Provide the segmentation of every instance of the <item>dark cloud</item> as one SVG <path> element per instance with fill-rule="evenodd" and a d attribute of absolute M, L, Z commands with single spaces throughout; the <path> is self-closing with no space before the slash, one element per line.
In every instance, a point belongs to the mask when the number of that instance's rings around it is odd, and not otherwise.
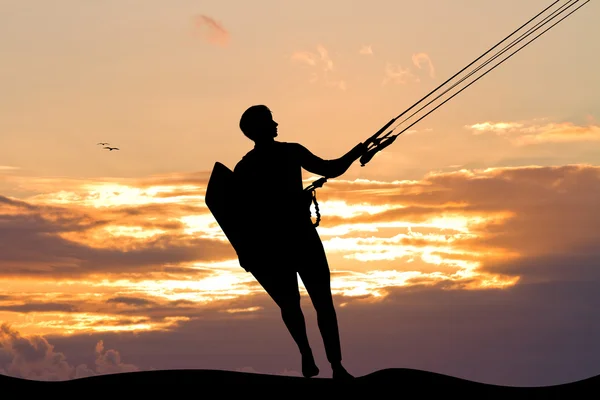
<path fill-rule="evenodd" d="M 133 325 L 140 324 L 144 324 L 152 321 L 152 318 L 142 317 L 136 318 L 122 318 L 109 320 L 103 319 L 95 321 L 90 324 L 93 327 L 129 327 Z"/>
<path fill-rule="evenodd" d="M 32 210 L 38 208 L 34 206 L 27 203 L 27 202 L 15 199 L 8 198 L 4 196 L 0 195 L 0 204 L 3 205 L 16 208 L 23 208 L 28 210 Z"/>
<path fill-rule="evenodd" d="M 452 290 L 444 286 L 432 287 L 388 288 L 388 297 L 377 301 L 369 297 L 359 300 L 336 296 L 345 364 L 355 375 L 363 375 L 385 368 L 413 368 L 442 373 L 487 383 L 522 386 L 551 385 L 580 380 L 600 373 L 600 345 L 597 340 L 600 330 L 598 281 L 574 281 L 533 284 L 519 284 L 513 288 L 501 290 Z M 221 313 L 216 309 L 205 312 L 169 332 L 140 332 L 136 334 L 103 333 L 65 338 L 51 337 L 54 344 L 71 357 L 91 345 L 101 337 L 112 346 L 122 349 L 121 355 L 142 368 L 170 369 L 185 368 L 236 370 L 247 368 L 266 373 L 299 369 L 300 358 L 272 300 L 262 294 L 238 299 L 228 305 L 234 308 L 260 307 L 258 311 L 244 315 Z M 304 296 L 302 302 L 313 350 L 324 377 L 330 373 L 310 300 Z"/>
<path fill-rule="evenodd" d="M 22 313 L 39 312 L 73 312 L 78 311 L 79 307 L 77 305 L 61 303 L 48 302 L 46 303 L 30 303 L 14 305 L 0 305 L 0 311 L 9 311 Z"/>
<path fill-rule="evenodd" d="M 120 297 L 115 297 L 107 300 L 106 302 L 109 303 L 113 303 L 129 305 L 138 306 L 147 306 L 155 304 L 157 304 L 153 301 L 151 301 L 146 299 L 133 297 L 119 296 Z"/>
<path fill-rule="evenodd" d="M 200 206 L 181 204 L 148 204 L 137 206 L 125 206 L 96 209 L 79 205 L 69 205 L 51 206 L 0 197 L 0 275 L 24 275 L 79 276 L 99 273 L 156 271 L 166 264 L 176 264 L 195 261 L 217 261 L 231 258 L 234 254 L 230 244 L 215 240 L 198 238 L 183 232 L 185 225 L 174 219 L 183 215 L 202 215 L 208 212 L 205 205 Z M 122 227 L 134 227 L 143 231 L 159 229 L 165 232 L 144 240 L 127 237 L 114 237 L 99 230 L 116 224 Z M 179 177 L 147 180 L 146 185 L 150 182 L 189 182 L 193 177 Z M 86 244 L 96 243 L 103 238 L 102 246 Z M 169 273 L 183 272 L 170 269 Z"/>
<path fill-rule="evenodd" d="M 112 349 L 105 351 L 102 341 L 97 342 L 95 348 L 96 352 L 95 369 L 88 368 L 83 362 L 75 367 L 70 364 L 63 352 L 56 352 L 47 339 L 41 336 L 24 337 L 17 331 L 4 323 L 0 327 L 0 374 L 21 378 L 48 381 L 56 381 L 109 373 L 137 371 L 136 365 L 123 363 L 118 351 Z"/>
<path fill-rule="evenodd" d="M 105 350 L 103 341 L 101 339 L 96 345 L 96 354 L 97 356 L 95 362 L 97 374 L 106 374 L 127 372 L 131 372 L 139 370 L 139 368 L 132 364 L 128 364 L 122 363 L 120 353 L 113 349 Z"/>
<path fill-rule="evenodd" d="M 244 298 L 233 299 L 214 300 L 208 304 L 186 300 L 177 300 L 173 301 L 158 297 L 154 299 L 126 296 L 117 296 L 111 297 L 109 293 L 103 296 L 86 297 L 82 299 L 76 294 L 70 296 L 69 302 L 61 303 L 52 302 L 46 303 L 39 302 L 40 296 L 28 294 L 17 296 L 6 296 L 5 303 L 0 305 L 0 310 L 22 314 L 33 313 L 41 318 L 47 313 L 62 319 L 64 330 L 68 330 L 69 324 L 73 323 L 77 326 L 74 330 L 81 329 L 80 313 L 97 316 L 95 320 L 84 321 L 88 330 L 101 326 L 121 326 L 126 327 L 148 323 L 159 324 L 152 329 L 171 329 L 179 324 L 173 318 L 179 318 L 183 321 L 198 318 L 214 317 L 228 310 L 241 310 L 248 307 Z M 194 290 L 189 289 L 181 292 L 194 294 Z M 21 304 L 14 304 L 17 300 Z"/>
<path fill-rule="evenodd" d="M 65 239 L 56 234 L 83 230 L 90 227 L 81 224 L 58 221 L 50 221 L 39 215 L 5 215 L 0 220 L 0 274 L 5 275 L 27 275 L 61 277 L 114 272 L 139 272 L 159 269 L 166 264 L 173 264 L 197 261 L 216 261 L 229 259 L 234 256 L 233 250 L 228 243 L 216 240 L 195 238 L 184 234 L 160 235 L 147 239 L 142 243 L 135 242 L 128 249 L 112 248 L 97 248 Z M 119 239 L 116 243 L 127 244 L 127 239 Z"/>
<path fill-rule="evenodd" d="M 164 217 L 178 217 L 184 215 L 200 215 L 209 213 L 208 208 L 204 205 L 195 205 L 171 203 L 161 204 L 146 204 L 131 206 L 120 206 L 105 211 L 100 215 L 108 215 L 113 218 L 127 218 L 125 222 L 129 221 L 140 222 L 148 222 L 142 218 L 138 219 L 128 218 L 135 216 L 147 217 L 148 216 L 154 217 L 158 215 Z M 179 229 L 181 224 L 170 221 L 171 224 L 175 223 L 175 226 L 167 229 Z M 168 194 L 160 193 L 153 197 L 167 197 Z"/>
<path fill-rule="evenodd" d="M 589 244 L 585 246 L 575 246 L 571 248 L 569 253 L 556 252 L 556 253 L 538 257 L 525 257 L 509 262 L 489 262 L 481 269 L 487 272 L 508 275 L 519 276 L 523 282 L 571 281 L 583 280 L 600 281 L 600 247 L 596 244 Z"/>
<path fill-rule="evenodd" d="M 474 232 L 483 234 L 479 242 L 488 246 L 513 249 L 527 255 L 538 255 L 545 252 L 568 251 L 573 247 L 597 243 L 596 230 L 600 223 L 600 214 L 595 211 L 600 201 L 600 168 L 589 166 L 565 166 L 561 167 L 531 167 L 499 169 L 482 172 L 468 171 L 428 175 L 424 180 L 416 182 L 382 183 L 368 183 L 332 182 L 329 188 L 319 195 L 321 200 L 344 200 L 350 203 L 363 203 L 381 205 L 402 206 L 407 208 L 398 208 L 374 215 L 367 214 L 347 219 L 330 217 L 322 210 L 322 226 L 331 226 L 338 223 L 407 221 L 405 222 L 421 222 L 428 217 L 448 214 L 466 215 L 483 215 L 495 213 L 511 213 L 512 217 L 504 221 L 496 221 L 471 228 Z"/>

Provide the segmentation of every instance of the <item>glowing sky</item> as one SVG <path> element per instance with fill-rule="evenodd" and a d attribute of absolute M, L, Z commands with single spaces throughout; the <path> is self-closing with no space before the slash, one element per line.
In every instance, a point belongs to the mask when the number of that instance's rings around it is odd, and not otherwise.
<path fill-rule="evenodd" d="M 108 0 L 103 2 L 8 0 L 0 2 L 0 209 L 0 323 L 0 373 L 39 379 L 63 379 L 109 372 L 187 367 L 297 374 L 296 350 L 273 304 L 250 274 L 241 269 L 227 240 L 204 204 L 205 188 L 215 160 L 232 167 L 252 146 L 237 128 L 241 112 L 254 103 L 271 107 L 282 141 L 300 142 L 322 158 L 337 158 L 551 3 L 547 1 L 358 1 L 351 4 L 340 0 L 291 2 Z M 600 88 L 597 2 L 593 1 L 404 134 L 363 168 L 357 163 L 343 176 L 329 181 L 317 192 L 322 220 L 318 230 L 327 251 L 347 364 L 358 375 L 389 367 L 419 368 L 499 384 L 552 384 L 583 378 L 600 373 L 597 312 L 600 257 L 597 235 L 600 188 Z M 321 345 L 309 300 L 303 297 L 311 338 L 317 353 Z M 97 142 L 108 142 L 121 150 L 108 152 Z M 38 352 L 33 356 L 16 343 L 23 341 Z M 316 178 L 305 173 L 306 186 Z"/>

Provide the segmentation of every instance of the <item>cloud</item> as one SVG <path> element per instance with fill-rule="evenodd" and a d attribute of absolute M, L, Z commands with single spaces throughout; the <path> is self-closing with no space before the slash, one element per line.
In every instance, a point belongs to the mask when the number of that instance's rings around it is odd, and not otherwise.
<path fill-rule="evenodd" d="M 420 83 L 421 79 L 409 68 L 405 68 L 400 65 L 395 65 L 389 62 L 385 65 L 385 76 L 382 83 L 384 85 L 390 82 L 397 84 Z M 412 61 L 415 67 L 421 69 L 425 66 L 427 66 L 429 75 L 431 78 L 435 78 L 435 70 L 430 58 L 426 53 L 416 53 L 412 55 Z"/>
<path fill-rule="evenodd" d="M 259 314 L 248 299 L 262 291 L 249 273 L 243 272 L 231 248 L 205 207 L 200 207 L 203 191 L 191 183 L 196 178 L 179 175 L 176 179 L 181 185 L 152 186 L 147 179 L 114 190 L 114 185 L 90 185 L 51 192 L 24 200 L 0 197 L 0 277 L 4 283 L 0 296 L 0 319 L 12 321 L 19 330 L 34 329 L 44 333 L 173 330 L 191 319 L 224 313 L 246 319 Z M 519 282 L 560 281 L 575 277 L 596 279 L 594 240 L 600 220 L 596 211 L 600 186 L 600 169 L 592 166 L 574 165 L 559 167 L 520 167 L 431 173 L 420 180 L 387 182 L 335 179 L 320 189 L 319 200 L 322 217 L 319 231 L 332 266 L 332 291 L 347 303 L 359 299 L 385 296 L 386 288 L 440 285 L 456 289 L 500 288 L 513 286 Z M 548 263 L 546 269 L 536 264 L 541 260 L 563 260 L 571 254 L 586 254 L 581 260 L 582 267 L 561 268 L 567 261 Z M 170 179 L 163 177 L 154 181 L 164 185 Z M 59 194 L 64 201 L 57 206 L 54 201 Z"/>
<path fill-rule="evenodd" d="M 338 310 L 346 366 L 357 375 L 388 367 L 424 369 L 497 384 L 544 385 L 571 381 L 598 374 L 597 286 L 600 279 L 600 254 L 595 237 L 600 223 L 597 207 L 600 190 L 600 166 L 570 165 L 557 167 L 518 167 L 431 173 L 416 181 L 330 180 L 318 193 L 323 218 L 319 229 L 332 267 L 332 286 Z M 70 337 L 52 337 L 51 341 L 27 337 L 27 343 L 13 346 L 24 333 L 3 333 L 0 349 L 0 373 L 44 379 L 66 379 L 139 367 L 231 369 L 252 365 L 255 371 L 275 373 L 299 367 L 297 349 L 285 330 L 278 309 L 249 275 L 242 272 L 202 203 L 208 173 L 155 176 L 144 180 L 83 181 L 19 177 L 19 184 L 45 191 L 28 199 L 0 197 L 0 271 L 3 283 L 0 293 L 0 320 L 11 320 L 20 332 L 49 332 Z M 303 302 L 311 343 L 320 340 L 316 318 L 308 300 Z M 127 349 L 126 364 L 115 351 L 105 350 L 105 342 L 113 348 Z M 328 365 L 319 345 L 314 346 L 318 365 Z M 213 257 L 208 249 L 220 242 L 223 247 Z M 495 129 L 515 129 L 498 124 Z M 88 352 L 94 356 L 79 360 Z"/>
<path fill-rule="evenodd" d="M 320 59 L 323 64 L 324 69 L 325 71 L 329 71 L 333 70 L 333 62 L 330 57 L 329 58 L 328 51 L 321 45 L 317 45 L 317 50 L 319 54 Z"/>
<path fill-rule="evenodd" d="M 427 66 L 428 67 L 429 75 L 431 78 L 435 78 L 435 70 L 431 60 L 429 56 L 425 53 L 417 53 L 412 55 L 412 59 L 413 63 L 417 68 L 421 69 L 423 68 L 423 64 Z"/>
<path fill-rule="evenodd" d="M 113 303 L 129 305 L 138 306 L 148 306 L 155 305 L 156 302 L 149 300 L 141 298 L 133 297 L 122 296 L 118 296 L 107 300 L 107 303 Z"/>
<path fill-rule="evenodd" d="M 507 139 L 515 146 L 522 146 L 549 143 L 566 143 L 583 142 L 600 141 L 600 125 L 593 124 L 583 125 L 577 125 L 571 122 L 539 124 L 535 121 L 507 122 L 485 122 L 467 125 L 466 128 L 471 129 L 475 135 L 489 132 L 494 133 Z"/>
<path fill-rule="evenodd" d="M 565 243 L 577 244 L 594 235 L 588 225 L 594 218 L 571 218 L 571 224 L 577 221 L 579 229 L 561 242 L 554 242 L 559 236 L 546 234 L 561 225 L 571 209 L 582 212 L 595 201 L 577 185 L 585 179 L 587 189 L 598 186 L 598 169 L 590 166 L 566 166 L 558 168 L 505 168 L 430 174 L 421 181 L 387 182 L 334 180 L 319 192 L 319 201 L 323 217 L 320 230 L 328 248 L 333 253 L 364 260 L 393 260 L 413 256 L 442 257 L 449 266 L 458 265 L 461 258 L 469 265 L 472 252 L 491 251 L 498 240 L 496 251 L 526 253 L 546 248 L 557 249 Z M 114 193 L 109 185 L 107 193 L 96 187 L 75 191 L 63 198 L 73 199 L 70 204 L 52 205 L 55 192 L 29 201 L 0 197 L 0 275 L 6 278 L 25 276 L 60 279 L 83 279 L 87 276 L 124 277 L 137 280 L 144 276 L 156 279 L 182 276 L 202 279 L 220 271 L 218 265 L 236 267 L 235 254 L 207 209 L 190 197 L 203 195 L 194 187 L 158 191 L 156 187 L 148 187 L 146 192 L 138 191 L 137 198 L 127 194 L 136 192 L 123 189 Z M 528 203 L 543 197 L 551 212 L 525 212 Z M 99 198 L 111 207 L 97 207 L 85 191 L 103 193 Z M 572 208 L 554 214 L 564 202 L 564 192 L 573 194 L 569 199 Z M 495 238 L 498 229 L 509 229 L 514 223 L 521 228 Z M 111 302 L 124 302 L 132 296 L 116 295 Z M 500 201 L 499 193 L 514 196 Z"/>
<path fill-rule="evenodd" d="M 121 357 L 119 352 L 113 349 L 105 350 L 103 341 L 101 339 L 97 344 L 95 349 L 96 355 L 95 366 L 96 364 L 96 374 L 100 375 L 103 374 L 108 374 L 139 371 L 139 368 L 132 364 L 126 364 L 121 361 Z"/>
<path fill-rule="evenodd" d="M 178 223 L 165 231 L 170 234 L 157 233 L 149 237 L 144 234 L 144 228 L 135 228 L 129 230 L 121 228 L 111 229 L 107 221 L 86 221 L 85 216 L 69 218 L 58 216 L 55 220 L 39 211 L 15 215 L 4 215 L 0 222 L 0 238 L 2 238 L 0 263 L 3 267 L 1 274 L 5 276 L 22 273 L 40 276 L 76 276 L 80 274 L 91 274 L 114 271 L 141 272 L 160 269 L 165 265 L 203 260 L 223 260 L 233 255 L 230 245 L 217 239 L 203 238 L 184 233 Z M 119 226 L 127 228 L 127 222 L 110 219 Z M 133 236 L 138 232 L 143 233 L 139 239 Z M 131 222 L 141 218 L 130 217 Z M 65 206 L 61 212 L 68 213 Z"/>
<path fill-rule="evenodd" d="M 316 66 L 318 58 L 315 54 L 307 51 L 297 51 L 292 54 L 291 58 L 296 61 L 304 63 L 311 66 Z"/>
<path fill-rule="evenodd" d="M 75 367 L 69 364 L 64 353 L 55 351 L 53 346 L 44 337 L 37 335 L 25 337 L 5 323 L 0 326 L 0 374 L 20 378 L 44 381 L 60 381 L 102 374 L 138 371 L 140 369 L 134 365 L 122 363 L 119 352 L 113 349 L 104 351 L 103 342 L 99 341 L 96 346 L 95 369 L 90 368 L 85 364 L 80 364 Z"/>
<path fill-rule="evenodd" d="M 401 66 L 390 64 L 392 63 L 387 63 L 385 69 L 385 76 L 382 82 L 382 85 L 385 85 L 389 83 L 402 84 L 406 84 L 412 82 L 419 83 L 420 79 L 409 70 L 411 69 L 401 67 Z"/>
<path fill-rule="evenodd" d="M 362 376 L 384 368 L 411 368 L 436 372 L 492 384 L 520 386 L 543 386 L 571 382 L 597 375 L 600 365 L 598 358 L 600 347 L 597 339 L 600 328 L 596 306 L 600 301 L 597 281 L 581 280 L 534 284 L 521 284 L 501 290 L 453 290 L 442 285 L 389 288 L 387 296 L 374 301 L 368 299 L 353 301 L 341 306 L 346 299 L 335 296 L 345 366 L 356 376 Z M 279 374 L 301 368 L 298 350 L 282 322 L 280 312 L 274 302 L 265 295 L 252 295 L 239 300 L 238 307 L 261 306 L 260 311 L 242 318 L 234 314 L 213 314 L 194 319 L 169 332 L 145 332 L 138 334 L 106 333 L 53 338 L 53 342 L 71 357 L 92 348 L 103 338 L 118 348 L 127 349 L 127 359 L 142 369 L 156 367 L 163 369 L 212 369 Z M 329 364 L 325 356 L 314 309 L 305 294 L 302 302 L 309 338 L 321 373 L 318 378 L 330 376 Z M 572 260 L 565 259 L 564 269 L 568 270 Z"/>
<path fill-rule="evenodd" d="M 365 45 L 359 50 L 359 54 L 366 55 L 372 55 L 373 53 L 372 46 L 370 45 Z"/>
<path fill-rule="evenodd" d="M 321 45 L 316 46 L 316 52 L 306 51 L 296 51 L 291 56 L 291 61 L 304 64 L 311 68 L 317 69 L 317 71 L 312 72 L 308 81 L 311 83 L 323 82 L 325 86 L 335 87 L 341 90 L 347 90 L 347 85 L 345 81 L 340 79 L 332 79 L 330 76 L 334 69 L 334 64 L 327 49 Z"/>
<path fill-rule="evenodd" d="M 73 304 L 62 303 L 46 302 L 27 302 L 29 303 L 22 304 L 0 305 L 0 311 L 8 311 L 20 313 L 41 312 L 73 312 L 78 310 L 77 306 Z M 6 296 L 5 300 L 11 298 L 11 296 Z"/>
<path fill-rule="evenodd" d="M 319 65 L 320 69 L 326 72 L 333 70 L 333 62 L 329 56 L 326 48 L 321 45 L 317 45 L 316 52 L 304 51 L 297 51 L 292 54 L 291 59 L 294 61 L 300 62 L 306 64 L 310 66 L 315 66 Z"/>
<path fill-rule="evenodd" d="M 516 167 L 431 173 L 418 180 L 379 181 L 363 179 L 329 181 L 318 193 L 322 219 L 319 229 L 332 269 L 332 286 L 343 343 L 345 362 L 350 371 L 360 376 L 383 368 L 418 368 L 503 385 L 547 385 L 572 381 L 598 374 L 598 318 L 600 255 L 597 239 L 600 166 L 568 165 L 553 167 Z M 294 374 L 299 362 L 297 350 L 284 325 L 277 307 L 250 275 L 242 271 L 202 204 L 207 173 L 108 182 L 44 181 L 32 177 L 30 184 L 47 191 L 27 199 L 0 197 L 0 320 L 11 321 L 13 328 L 2 327 L 0 346 L 0 373 L 50 380 L 155 367 L 168 368 L 242 369 L 247 366 L 264 373 Z M 321 343 L 314 311 L 303 290 L 303 302 L 311 343 Z M 328 364 L 320 345 L 312 347 L 325 377 Z M 31 332 L 52 332 L 51 340 L 27 335 Z M 127 349 L 126 363 L 118 352 L 104 348 L 106 343 L 117 349 Z M 149 237 L 140 234 L 153 229 L 161 230 Z M 216 242 L 224 247 L 211 255 Z M 27 179 L 21 176 L 19 183 L 27 187 Z"/>
<path fill-rule="evenodd" d="M 379 365 L 415 368 L 443 373 L 487 383 L 520 386 L 549 385 L 571 382 L 597 375 L 599 365 L 595 358 L 600 350 L 595 337 L 600 325 L 594 315 L 594 306 L 600 298 L 593 288 L 599 281 L 589 282 L 578 280 L 570 282 L 539 284 L 520 284 L 504 290 L 489 290 L 459 291 L 440 288 L 393 288 L 386 300 L 376 304 L 354 304 L 346 311 L 347 324 L 342 329 L 348 343 L 347 348 L 357 349 L 362 345 L 369 347 L 368 353 L 357 350 L 351 355 L 372 366 Z M 360 343 L 361 335 L 367 343 Z"/>
<path fill-rule="evenodd" d="M 494 132 L 499 134 L 503 134 L 509 132 L 514 132 L 525 126 L 521 123 L 513 122 L 482 122 L 484 123 L 479 123 L 468 126 L 465 127 L 472 129 L 474 134 L 480 134 L 486 132 Z"/>
<path fill-rule="evenodd" d="M 337 80 L 339 81 L 328 81 L 327 84 L 329 86 L 336 87 L 340 89 L 341 90 L 346 90 L 347 88 L 346 82 L 342 80 Z"/>
<path fill-rule="evenodd" d="M 598 167 L 573 165 L 561 167 L 526 167 L 432 173 L 419 182 L 372 182 L 368 181 L 348 182 L 332 181 L 320 194 L 322 239 L 334 246 L 333 254 L 341 251 L 348 257 L 389 257 L 394 260 L 407 260 L 416 248 L 423 250 L 434 245 L 434 253 L 423 252 L 421 257 L 436 254 L 443 257 L 438 271 L 458 260 L 457 265 L 468 270 L 472 260 L 479 265 L 473 273 L 486 271 L 485 265 L 504 261 L 508 263 L 529 257 L 543 257 L 574 252 L 593 245 L 596 227 L 600 222 L 600 217 L 594 210 L 598 201 L 597 194 L 600 190 L 600 171 Z M 332 213 L 338 201 L 348 204 L 369 204 L 374 210 L 357 211 L 353 216 Z M 513 276 L 524 277 L 529 271 L 520 268 Z M 546 279 L 553 279 L 549 270 Z M 592 271 L 579 271 L 586 274 Z"/>
<path fill-rule="evenodd" d="M 205 15 L 197 15 L 193 19 L 195 27 L 199 29 L 200 32 L 209 43 L 223 47 L 228 45 L 230 41 L 230 35 L 228 31 L 223 27 L 221 23 L 212 18 Z"/>
<path fill-rule="evenodd" d="M 162 193 L 152 202 L 143 201 L 143 192 L 138 192 L 138 206 L 128 204 L 129 197 L 124 189 L 120 192 L 110 190 L 104 194 L 110 196 L 104 201 L 87 191 L 65 197 L 62 191 L 49 196 L 38 196 L 30 203 L 0 196 L 0 246 L 2 250 L 0 258 L 1 274 L 5 276 L 22 273 L 37 275 L 75 276 L 83 272 L 87 274 L 120 270 L 134 272 L 157 268 L 162 269 L 165 265 L 202 260 L 225 260 L 233 254 L 229 244 L 216 237 L 210 237 L 210 229 L 218 230 L 205 206 L 187 205 L 180 192 L 175 192 L 173 198 L 184 201 L 178 206 L 168 206 L 169 199 Z M 204 222 L 207 235 L 201 236 L 186 233 L 197 218 Z M 96 199 L 108 206 L 112 199 L 118 206 L 96 208 Z M 61 205 L 49 205 L 59 198 Z M 186 223 L 185 215 L 191 215 L 193 219 Z M 159 220 L 153 216 L 163 214 Z"/>

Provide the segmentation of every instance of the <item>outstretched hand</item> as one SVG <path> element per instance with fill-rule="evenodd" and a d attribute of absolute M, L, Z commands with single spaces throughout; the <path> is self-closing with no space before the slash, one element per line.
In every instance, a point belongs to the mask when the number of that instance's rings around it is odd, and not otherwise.
<path fill-rule="evenodd" d="M 374 143 L 375 139 L 372 137 L 371 137 L 367 139 L 364 143 L 365 146 L 367 147 Z"/>
<path fill-rule="evenodd" d="M 357 155 L 355 159 L 356 160 L 358 159 L 367 153 L 368 149 L 368 145 L 367 142 L 363 143 L 364 142 L 360 142 L 353 150 L 357 152 L 355 154 Z"/>

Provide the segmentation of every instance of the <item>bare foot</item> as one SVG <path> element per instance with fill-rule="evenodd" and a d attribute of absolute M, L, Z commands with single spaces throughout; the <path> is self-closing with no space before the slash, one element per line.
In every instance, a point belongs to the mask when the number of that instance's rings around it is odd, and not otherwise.
<path fill-rule="evenodd" d="M 302 373 L 304 377 L 309 378 L 318 375 L 320 371 L 316 364 L 312 355 L 303 356 L 305 355 L 302 356 Z"/>
<path fill-rule="evenodd" d="M 354 379 L 354 375 L 353 377 L 341 364 L 336 364 L 338 365 L 332 365 L 332 378 L 336 380 L 343 380 Z"/>

